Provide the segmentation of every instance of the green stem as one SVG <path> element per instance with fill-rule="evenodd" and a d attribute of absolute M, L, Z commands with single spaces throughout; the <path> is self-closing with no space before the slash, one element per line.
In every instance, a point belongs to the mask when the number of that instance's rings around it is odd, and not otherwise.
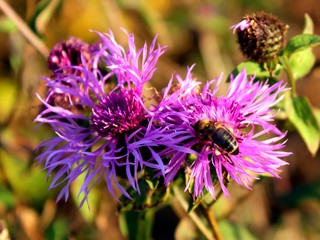
<path fill-rule="evenodd" d="M 217 194 L 215 199 L 211 202 L 207 204 L 207 207 L 210 208 L 214 205 L 215 201 L 216 203 L 218 199 L 222 196 L 223 192 L 221 188 L 220 189 L 220 190 L 218 194 Z M 226 174 L 223 179 L 224 183 L 224 184 L 227 188 L 229 183 L 228 176 L 227 174 Z"/>
<path fill-rule="evenodd" d="M 210 230 L 205 225 L 201 219 L 196 213 L 197 212 L 193 211 L 189 213 L 188 214 L 188 215 L 194 223 L 207 239 L 214 239 L 214 238 Z M 188 204 L 186 200 L 184 198 L 182 194 L 177 186 L 174 186 L 173 188 L 173 192 L 176 200 L 178 201 L 185 212 L 188 212 Z"/>
<path fill-rule="evenodd" d="M 280 60 L 283 66 L 285 71 L 286 71 L 288 77 L 292 95 L 296 95 L 296 85 L 295 81 L 296 82 L 293 75 L 289 62 L 287 56 L 283 56 L 279 58 L 281 59 Z"/>
<path fill-rule="evenodd" d="M 210 207 L 208 207 L 207 210 L 206 209 L 208 219 L 213 229 L 213 231 L 214 235 L 217 240 L 222 240 L 222 235 L 221 235 L 219 227 L 217 222 L 212 208 Z"/>
<path fill-rule="evenodd" d="M 28 26 L 22 18 L 12 9 L 10 5 L 7 4 L 4 0 L 0 0 L 0 8 L 5 15 L 12 21 L 15 23 L 19 30 L 26 39 L 38 50 L 43 57 L 47 58 L 49 54 L 49 51 L 46 46 L 38 37 Z"/>

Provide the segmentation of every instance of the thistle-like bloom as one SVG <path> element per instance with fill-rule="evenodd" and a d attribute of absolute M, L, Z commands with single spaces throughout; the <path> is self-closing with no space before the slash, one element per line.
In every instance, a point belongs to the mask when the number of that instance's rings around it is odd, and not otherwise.
<path fill-rule="evenodd" d="M 250 189 L 252 185 L 252 180 L 257 179 L 259 174 L 269 174 L 278 178 L 279 167 L 288 163 L 280 159 L 291 154 L 281 150 L 284 146 L 284 134 L 272 123 L 276 112 L 273 108 L 282 98 L 281 93 L 286 89 L 281 81 L 271 86 L 267 83 L 255 82 L 253 77 L 248 79 L 245 69 L 235 77 L 231 79 L 229 88 L 225 97 L 216 96 L 222 78 L 208 82 L 200 92 L 199 87 L 200 83 L 193 79 L 190 68 L 188 73 L 185 79 L 177 76 L 178 84 L 172 92 L 172 84 L 164 91 L 163 99 L 155 109 L 154 121 L 159 123 L 157 131 L 162 128 L 163 135 L 158 136 L 165 146 L 161 154 L 169 159 L 166 171 L 166 184 L 171 184 L 180 169 L 184 168 L 189 178 L 186 189 L 191 189 L 195 198 L 202 196 L 205 189 L 215 198 L 214 179 L 218 180 L 225 195 L 229 196 L 225 181 L 227 176 L 231 177 L 234 181 Z M 215 82 L 215 87 L 210 91 L 210 86 Z"/>
<path fill-rule="evenodd" d="M 53 188 L 64 185 L 57 199 L 68 199 L 69 189 L 72 182 L 81 175 L 85 176 L 79 195 L 82 194 L 83 199 L 82 204 L 86 200 L 89 192 L 95 183 L 99 180 L 104 180 L 110 193 L 115 196 L 114 185 L 119 189 L 121 193 L 130 198 L 124 186 L 120 184 L 118 177 L 121 176 L 128 180 L 133 189 L 139 191 L 138 180 L 138 174 L 143 167 L 149 167 L 164 173 L 164 166 L 161 160 L 152 149 L 153 142 L 144 136 L 149 123 L 149 117 L 142 94 L 143 85 L 152 78 L 158 58 L 164 53 L 165 48 L 156 44 L 156 37 L 149 47 L 145 44 L 143 48 L 136 50 L 134 36 L 127 33 L 128 41 L 128 48 L 126 51 L 115 39 L 113 34 L 110 30 L 108 34 L 98 33 L 101 41 L 100 47 L 89 61 L 87 57 L 82 54 L 60 71 L 56 71 L 54 78 L 46 78 L 48 93 L 45 99 L 39 98 L 46 108 L 36 117 L 35 121 L 48 124 L 55 131 L 55 136 L 41 143 L 37 149 L 43 151 L 37 158 L 38 164 L 43 163 L 49 175 L 56 173 L 49 188 Z M 136 143 L 139 139 L 143 139 L 143 146 Z M 53 101 L 59 96 L 64 101 Z M 55 49 L 54 55 L 62 55 L 56 53 Z M 150 156 L 155 156 L 150 161 Z M 100 68 L 105 65 L 105 69 Z"/>
<path fill-rule="evenodd" d="M 64 41 L 61 41 L 54 46 L 49 55 L 48 60 L 48 68 L 52 71 L 54 75 L 59 74 L 65 71 L 70 71 L 71 69 L 65 67 L 72 66 L 80 66 L 84 61 L 80 58 L 85 58 L 85 61 L 89 67 L 92 63 L 91 62 L 94 52 L 98 49 L 95 49 L 96 45 L 90 45 L 75 37 L 71 37 Z"/>

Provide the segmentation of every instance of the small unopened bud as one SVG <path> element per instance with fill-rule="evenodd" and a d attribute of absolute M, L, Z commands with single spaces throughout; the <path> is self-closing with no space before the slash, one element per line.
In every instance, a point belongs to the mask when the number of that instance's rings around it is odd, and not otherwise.
<path fill-rule="evenodd" d="M 84 60 L 89 64 L 91 60 L 92 56 L 92 50 L 90 45 L 75 37 L 71 37 L 65 41 L 61 41 L 54 46 L 50 53 L 48 60 L 48 66 L 50 70 L 54 73 L 59 73 L 69 71 L 64 67 L 75 66 L 81 66 Z"/>
<path fill-rule="evenodd" d="M 245 57 L 251 60 L 261 63 L 269 62 L 277 59 L 277 57 L 286 44 L 286 34 L 288 29 L 288 25 L 283 24 L 277 17 L 271 14 L 260 12 L 261 13 L 246 15 L 242 21 L 232 26 L 232 27 L 237 34 L 240 48 Z"/>

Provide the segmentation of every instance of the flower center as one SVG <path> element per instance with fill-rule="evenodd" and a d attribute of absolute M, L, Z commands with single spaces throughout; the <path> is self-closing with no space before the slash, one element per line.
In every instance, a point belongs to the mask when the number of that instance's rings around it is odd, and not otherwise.
<path fill-rule="evenodd" d="M 98 105 L 93 108 L 92 113 L 91 121 L 92 127 L 101 137 L 113 137 L 124 133 L 134 129 L 138 126 L 144 116 L 144 112 L 140 102 L 135 94 L 133 90 L 122 90 L 118 92 L 113 92 L 103 97 L 100 101 Z"/>

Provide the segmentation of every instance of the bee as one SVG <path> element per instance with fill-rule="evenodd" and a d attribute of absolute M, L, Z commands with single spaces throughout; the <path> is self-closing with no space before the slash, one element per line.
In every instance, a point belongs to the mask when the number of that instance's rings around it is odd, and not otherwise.
<path fill-rule="evenodd" d="M 206 141 L 210 141 L 221 149 L 230 154 L 237 155 L 239 152 L 239 148 L 238 143 L 231 131 L 222 124 L 216 121 L 212 121 L 208 119 L 203 119 L 205 120 L 200 120 L 195 123 L 194 128 L 195 131 L 197 135 L 201 140 Z"/>

